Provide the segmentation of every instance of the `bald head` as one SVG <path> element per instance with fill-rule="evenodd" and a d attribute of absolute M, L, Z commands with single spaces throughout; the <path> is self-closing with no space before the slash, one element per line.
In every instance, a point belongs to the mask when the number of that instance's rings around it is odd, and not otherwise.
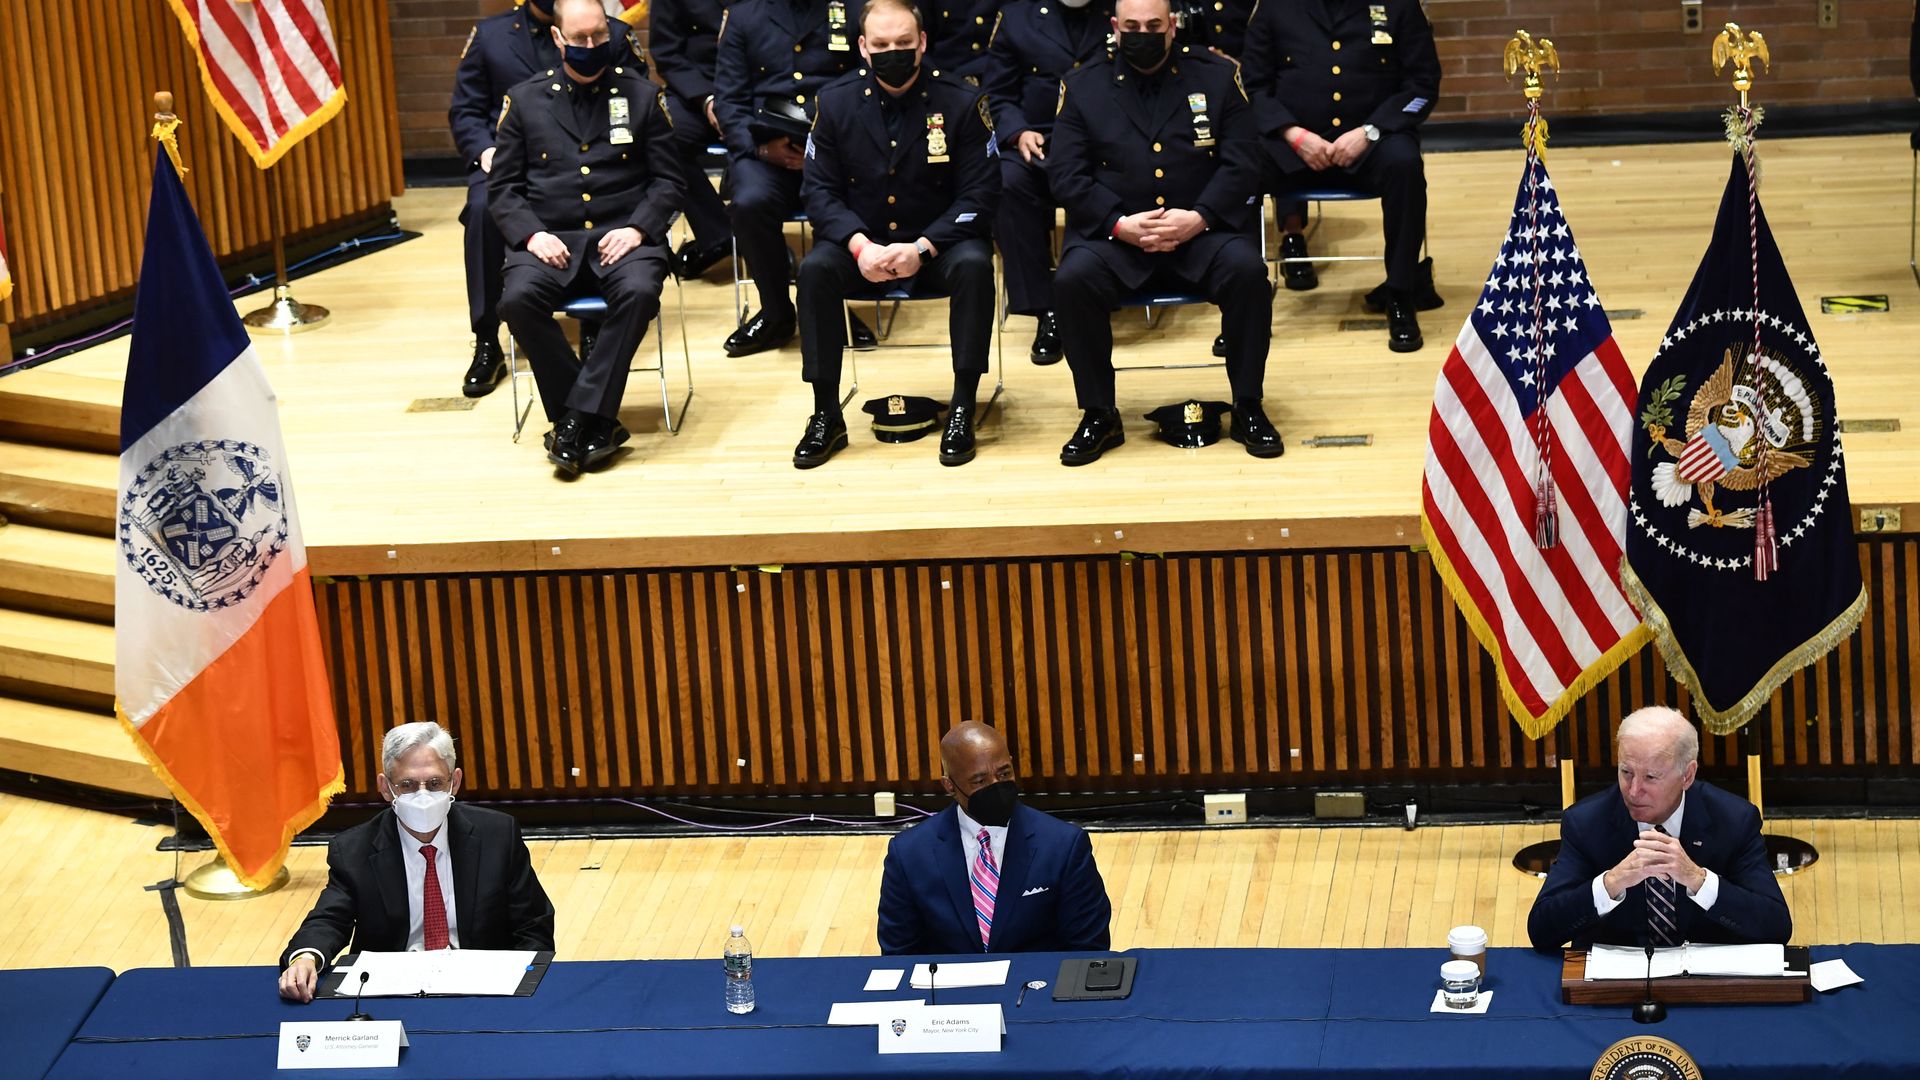
<path fill-rule="evenodd" d="M 1616 753 L 1619 787 L 1630 814 L 1637 821 L 1658 825 L 1672 816 L 1697 774 L 1699 738 L 1691 722 L 1678 711 L 1666 706 L 1651 706 L 1633 712 L 1621 721 L 1616 734 Z"/>
<path fill-rule="evenodd" d="M 945 774 L 942 779 L 943 788 L 965 809 L 972 794 L 993 783 L 1013 779 L 1014 773 L 1008 744 L 1000 731 L 984 722 L 968 721 L 955 726 L 941 740 L 940 749 Z"/>

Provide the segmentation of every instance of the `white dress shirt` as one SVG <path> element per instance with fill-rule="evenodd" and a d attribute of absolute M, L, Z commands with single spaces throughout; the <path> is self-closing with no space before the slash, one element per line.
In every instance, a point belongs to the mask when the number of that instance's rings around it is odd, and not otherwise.
<path fill-rule="evenodd" d="M 426 860 L 422 850 L 423 844 L 396 819 L 396 828 L 400 836 L 409 911 L 409 927 L 406 951 L 420 951 L 424 949 L 424 920 L 422 902 L 426 872 Z M 434 837 L 436 875 L 444 904 L 450 948 L 459 948 L 453 875 L 444 824 Z"/>
<path fill-rule="evenodd" d="M 1688 893 L 1689 898 L 1701 909 L 1709 911 L 1717 900 L 1719 877 L 1713 870 L 1702 868 L 1705 876 L 1702 886 L 1697 892 Z M 1609 895 L 1604 884 L 1605 870 L 1592 880 L 1592 894 L 1597 914 L 1604 917 L 1624 901 L 1625 890 L 1618 901 Z M 1672 815 L 1660 825 L 1667 833 L 1677 839 L 1681 836 L 1681 830 L 1685 808 L 1685 794 Z M 1655 825 L 1636 821 L 1639 832 L 1643 833 L 1654 829 Z"/>
<path fill-rule="evenodd" d="M 978 855 L 980 846 L 978 836 L 981 829 L 985 828 L 989 837 L 990 852 L 996 872 L 1003 869 L 1005 847 L 1008 830 L 1007 826 L 983 826 L 974 820 L 956 804 L 957 823 L 961 836 L 965 870 L 970 874 Z M 998 894 L 996 889 L 996 906 L 998 899 Z"/>

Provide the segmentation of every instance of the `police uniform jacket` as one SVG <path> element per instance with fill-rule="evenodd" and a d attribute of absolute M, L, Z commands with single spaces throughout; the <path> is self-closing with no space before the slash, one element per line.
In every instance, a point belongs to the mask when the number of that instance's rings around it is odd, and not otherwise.
<path fill-rule="evenodd" d="M 524 248 L 531 235 L 546 230 L 568 243 L 576 267 L 605 233 L 628 225 L 641 231 L 647 244 L 664 243 L 670 216 L 680 207 L 683 189 L 663 93 L 635 67 L 609 66 L 599 80 L 601 100 L 584 129 L 577 120 L 565 73 L 556 68 L 511 89 L 503 106 L 493 169 L 489 176 L 489 208 L 509 247 L 508 266 L 536 258 Z"/>
<path fill-rule="evenodd" d="M 737 158 L 754 158 L 757 147 L 753 130 L 753 110 L 764 100 L 784 98 L 803 108 L 811 117 L 818 95 L 828 83 L 861 65 L 858 43 L 862 0 L 745 0 L 728 8 L 719 36 L 715 107 L 730 154 Z"/>
<path fill-rule="evenodd" d="M 1217 50 L 1230 57 L 1239 59 L 1243 50 L 1251 15 L 1256 5 L 1248 0 L 1194 0 L 1184 13 L 1185 28 L 1192 42 Z"/>
<path fill-rule="evenodd" d="M 1068 217 L 1067 245 L 1088 247 L 1115 267 L 1128 287 L 1139 287 L 1152 272 L 1157 257 L 1110 235 L 1120 217 L 1161 207 L 1196 210 L 1210 228 L 1171 254 L 1175 271 L 1191 279 L 1202 272 L 1221 243 L 1252 225 L 1257 177 L 1251 113 L 1234 62 L 1188 46 L 1179 46 L 1159 75 L 1163 80 L 1154 112 L 1150 116 L 1138 90 L 1140 75 L 1123 61 L 1103 60 L 1071 74 L 1062 84 L 1060 109 L 1046 162 L 1050 187 Z"/>
<path fill-rule="evenodd" d="M 1386 133 L 1411 131 L 1432 112 L 1438 94 L 1441 72 L 1431 28 L 1417 0 L 1386 0 L 1382 3 L 1349 2 L 1338 21 L 1330 21 L 1325 0 L 1264 0 L 1255 11 L 1241 60 L 1244 79 L 1259 119 L 1259 133 L 1284 172 L 1295 172 L 1306 167 L 1285 143 L 1283 132 L 1296 124 L 1330 140 L 1369 123 Z"/>
<path fill-rule="evenodd" d="M 988 237 L 1001 186 L 997 149 L 984 95 L 966 82 L 924 67 L 918 79 L 892 106 L 902 110 L 896 138 L 890 138 L 881 99 L 885 93 L 864 70 L 830 85 L 821 97 L 808 147 L 801 195 L 817 239 L 843 245 L 857 232 L 879 243 L 910 242 L 924 235 L 940 253 L 963 240 Z"/>
<path fill-rule="evenodd" d="M 718 53 L 718 32 L 727 10 L 723 0 L 653 0 L 649 17 L 650 49 L 654 65 L 670 91 L 699 107 L 715 93 L 715 70 Z"/>
<path fill-rule="evenodd" d="M 550 68 L 557 69 L 561 58 L 559 50 L 553 46 L 550 29 L 518 8 L 481 20 L 472 30 L 457 67 L 448 120 L 455 143 L 470 168 L 477 168 L 480 155 L 494 144 L 502 99 L 511 88 Z M 617 19 L 609 21 L 610 44 L 618 63 L 645 74 L 645 62 L 627 24 Z"/>
<path fill-rule="evenodd" d="M 980 79 L 986 65 L 989 44 L 1001 5 L 995 0 L 924 0 L 919 5 L 925 17 L 925 29 L 928 35 L 928 50 L 925 58 L 931 67 L 958 77 Z"/>
<path fill-rule="evenodd" d="M 1095 26 L 1076 46 L 1064 9 L 1056 0 L 1017 0 L 1001 12 L 992 35 L 982 86 L 988 95 L 996 129 L 1003 142 L 1010 142 L 1024 131 L 1048 132 L 1052 127 L 1062 78 L 1071 72 L 1106 57 L 1110 39 L 1110 5 L 1102 2 L 1090 4 L 1086 16 Z"/>

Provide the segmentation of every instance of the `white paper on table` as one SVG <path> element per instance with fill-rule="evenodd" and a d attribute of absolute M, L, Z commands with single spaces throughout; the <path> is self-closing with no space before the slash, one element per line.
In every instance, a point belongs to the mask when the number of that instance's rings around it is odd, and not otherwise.
<path fill-rule="evenodd" d="M 1849 985 L 1864 983 L 1864 979 L 1856 973 L 1841 958 L 1812 964 L 1810 970 L 1811 984 L 1816 991 L 1825 992 Z"/>
<path fill-rule="evenodd" d="M 926 1006 L 925 999 L 915 999 L 880 1001 L 841 1002 L 832 1004 L 827 1022 L 831 1026 L 858 1026 L 888 1023 L 901 1015 L 904 1010 L 917 1010 Z"/>
<path fill-rule="evenodd" d="M 912 970 L 910 985 L 914 989 L 939 989 L 996 986 L 1006 985 L 1011 960 L 996 961 L 949 963 L 941 964 L 938 972 L 930 975 L 926 964 L 918 964 Z"/>
<path fill-rule="evenodd" d="M 1593 945 L 1589 951 L 1586 968 L 1586 980 L 1593 981 L 1644 979 L 1648 973 L 1648 960 L 1643 949 L 1634 947 L 1603 945 Z M 1686 970 L 1686 947 L 1656 948 L 1652 963 L 1652 978 L 1664 978 L 1684 974 Z"/>
<path fill-rule="evenodd" d="M 1651 977 L 1658 979 L 1684 975 L 1751 977 L 1776 977 L 1787 975 L 1784 946 L 1777 944 L 1739 945 L 1694 944 L 1686 946 L 1656 949 L 1651 966 Z M 1644 979 L 1648 976 L 1648 961 L 1644 949 L 1624 946 L 1595 945 L 1589 951 L 1585 978 L 1591 981 Z"/>
<path fill-rule="evenodd" d="M 905 974 L 905 969 L 874 969 L 870 973 L 863 989 L 868 992 L 890 992 L 896 990 Z"/>
<path fill-rule="evenodd" d="M 1468 1009 L 1459 1009 L 1448 1007 L 1445 1003 L 1445 990 L 1436 990 L 1430 1011 L 1434 1013 L 1446 1015 L 1483 1015 L 1487 1013 L 1491 1003 L 1493 991 L 1481 991 L 1474 1006 Z"/>
<path fill-rule="evenodd" d="M 417 952 L 361 952 L 352 967 L 342 970 L 342 981 L 337 992 L 342 996 L 389 997 L 431 994 L 466 996 L 511 996 L 516 993 L 536 955 L 532 950 L 467 950 L 449 949 Z M 363 990 L 359 982 L 362 971 L 369 975 Z"/>

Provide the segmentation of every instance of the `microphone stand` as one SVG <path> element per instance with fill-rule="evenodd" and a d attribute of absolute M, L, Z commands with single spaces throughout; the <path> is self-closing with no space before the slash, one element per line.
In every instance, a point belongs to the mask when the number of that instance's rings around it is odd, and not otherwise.
<path fill-rule="evenodd" d="M 355 994 L 354 1011 L 346 1020 L 351 1021 L 364 1021 L 373 1020 L 371 1016 L 361 1011 L 361 996 L 369 979 L 369 973 L 362 970 L 359 974 L 359 979 Z"/>
<path fill-rule="evenodd" d="M 936 961 L 928 963 L 929 975 L 929 983 L 930 1005 L 937 1005 L 937 1001 L 936 976 L 939 965 Z"/>
<path fill-rule="evenodd" d="M 1667 1012 L 1665 1004 L 1654 999 L 1651 986 L 1651 968 L 1656 949 L 1650 933 L 1644 940 L 1643 945 L 1647 961 L 1647 972 L 1645 982 L 1645 994 L 1643 1002 L 1635 1007 L 1633 1017 L 1635 1022 L 1641 1024 L 1652 1024 L 1661 1022 L 1666 1019 Z"/>

